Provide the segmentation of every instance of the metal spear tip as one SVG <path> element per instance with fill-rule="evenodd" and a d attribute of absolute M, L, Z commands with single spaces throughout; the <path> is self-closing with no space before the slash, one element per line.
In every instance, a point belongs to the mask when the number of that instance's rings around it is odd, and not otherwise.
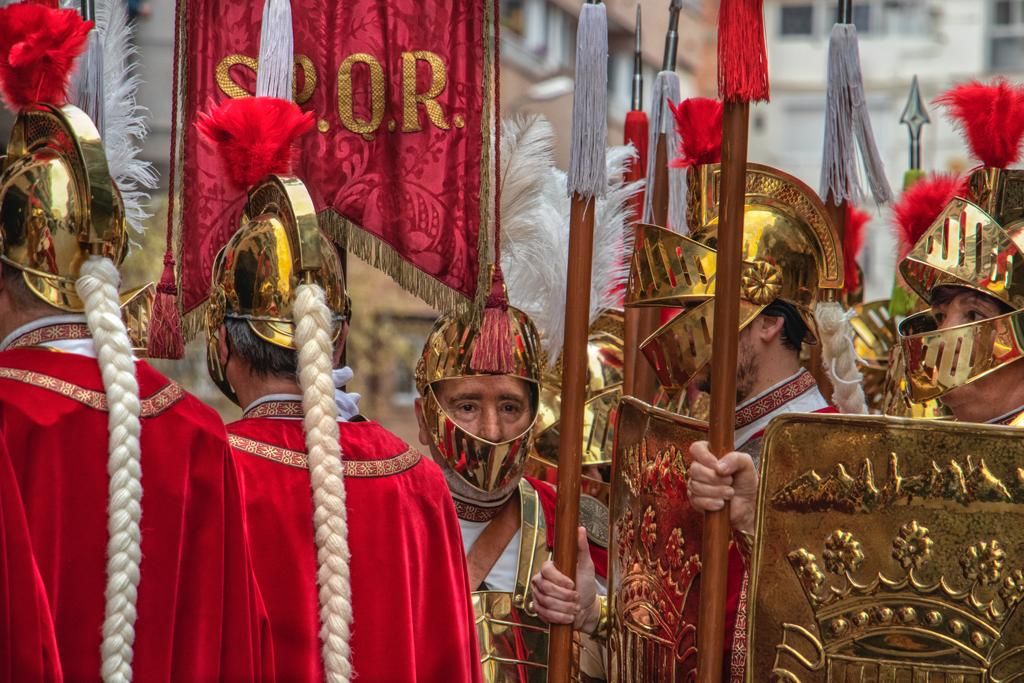
<path fill-rule="evenodd" d="M 641 35 L 641 23 L 642 19 L 641 6 L 638 2 L 636 9 L 635 37 L 634 54 L 634 69 L 631 96 L 631 108 L 635 111 L 642 110 L 643 90 L 643 77 L 642 73 L 643 69 Z"/>
<path fill-rule="evenodd" d="M 664 55 L 662 67 L 662 71 L 674 71 L 676 66 L 679 37 L 678 31 L 680 11 L 683 5 L 683 0 L 670 0 L 668 28 L 666 34 Z"/>
<path fill-rule="evenodd" d="M 634 55 L 641 55 L 642 47 L 641 35 L 642 13 L 642 7 L 640 3 L 637 3 L 636 8 L 635 29 Z"/>
<path fill-rule="evenodd" d="M 901 115 L 900 123 L 907 125 L 912 136 L 917 136 L 924 125 L 931 122 L 924 103 L 920 93 L 918 78 L 914 74 L 911 87 L 906 105 Z"/>

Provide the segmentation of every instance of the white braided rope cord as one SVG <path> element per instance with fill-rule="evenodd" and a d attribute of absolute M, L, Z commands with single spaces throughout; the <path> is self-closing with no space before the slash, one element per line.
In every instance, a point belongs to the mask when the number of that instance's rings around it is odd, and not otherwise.
<path fill-rule="evenodd" d="M 850 321 L 854 312 L 844 310 L 840 304 L 835 302 L 821 302 L 815 307 L 815 318 L 822 347 L 822 359 L 833 385 L 833 401 L 840 412 L 848 414 L 867 414 L 867 406 L 863 388 L 863 375 L 859 366 L 860 360 L 853 343 L 853 331 Z"/>
<path fill-rule="evenodd" d="M 304 427 L 313 496 L 315 537 L 317 546 L 322 651 L 327 682 L 346 683 L 353 679 L 349 642 L 352 619 L 351 593 L 345 498 L 335 390 L 331 374 L 333 349 L 332 336 L 333 318 L 320 285 L 304 284 L 297 288 L 293 311 L 296 323 L 295 341 L 298 352 L 298 376 L 303 395 Z"/>
<path fill-rule="evenodd" d="M 76 288 L 84 303 L 86 317 L 96 350 L 108 404 L 108 474 L 109 478 L 108 515 L 107 576 L 101 650 L 101 677 L 106 683 L 126 683 L 132 680 L 132 662 L 141 556 L 141 534 L 140 529 L 142 492 L 140 463 L 141 405 L 131 343 L 120 314 L 118 292 L 119 274 L 113 263 L 107 258 L 92 256 L 82 265 Z"/>

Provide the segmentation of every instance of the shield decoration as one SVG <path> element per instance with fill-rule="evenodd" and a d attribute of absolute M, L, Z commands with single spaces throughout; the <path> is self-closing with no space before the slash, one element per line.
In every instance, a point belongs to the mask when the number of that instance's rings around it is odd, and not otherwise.
<path fill-rule="evenodd" d="M 764 443 L 751 588 L 749 681 L 830 682 L 849 681 L 953 681 L 968 683 L 1020 680 L 1024 665 L 1024 618 L 1018 608 L 1024 593 L 1024 445 L 1021 432 L 1012 428 L 879 417 L 798 414 L 781 416 L 769 424 Z"/>

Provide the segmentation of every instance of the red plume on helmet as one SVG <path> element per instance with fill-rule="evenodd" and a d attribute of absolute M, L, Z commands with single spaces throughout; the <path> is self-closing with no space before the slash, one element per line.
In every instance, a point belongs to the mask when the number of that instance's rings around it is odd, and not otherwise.
<path fill-rule="evenodd" d="M 924 234 L 953 198 L 965 192 L 965 180 L 957 175 L 949 174 L 934 174 L 921 179 L 903 193 L 899 200 L 893 207 L 893 213 L 900 245 L 900 258 L 904 257 Z"/>
<path fill-rule="evenodd" d="M 76 60 L 84 50 L 89 32 L 93 25 L 92 21 L 84 21 L 76 10 L 51 8 L 40 4 L 23 2 L 0 8 L 0 90 L 7 105 L 16 111 L 36 102 L 62 106 L 66 103 L 66 93 L 71 72 Z"/>
<path fill-rule="evenodd" d="M 934 102 L 945 106 L 949 115 L 964 134 L 974 156 L 986 167 L 1006 168 L 1020 159 L 1020 149 L 1024 134 L 1024 88 L 1001 79 L 997 79 L 990 84 L 973 81 L 956 86 L 937 98 Z"/>
<path fill-rule="evenodd" d="M 675 168 L 688 168 L 692 166 L 720 162 L 723 132 L 723 103 L 715 99 L 695 97 L 683 100 L 677 104 L 668 102 L 675 119 L 675 125 L 681 141 L 678 156 L 670 161 L 669 166 Z"/>
<path fill-rule="evenodd" d="M 272 97 L 246 97 L 226 100 L 208 114 L 203 114 L 196 125 L 202 137 L 215 147 L 223 163 L 223 169 L 232 183 L 239 189 L 247 189 L 270 174 L 291 175 L 295 155 L 295 144 L 298 138 L 312 127 L 314 122 L 312 112 L 302 112 L 294 102 Z"/>
<path fill-rule="evenodd" d="M 846 219 L 843 237 L 844 241 L 843 249 L 844 259 L 844 291 L 848 293 L 856 291 L 860 284 L 860 279 L 857 264 L 857 259 L 863 248 L 866 227 L 871 215 L 866 211 L 857 208 L 849 202 L 846 209 Z"/>

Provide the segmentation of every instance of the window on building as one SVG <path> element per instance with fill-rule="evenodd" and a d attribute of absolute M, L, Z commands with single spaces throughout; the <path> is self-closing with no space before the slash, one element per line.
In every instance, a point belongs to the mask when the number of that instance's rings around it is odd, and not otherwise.
<path fill-rule="evenodd" d="M 782 5 L 780 9 L 781 13 L 780 32 L 782 36 L 811 36 L 814 32 L 814 4 L 801 4 L 799 5 Z"/>
<path fill-rule="evenodd" d="M 857 30 L 858 34 L 866 34 L 878 31 L 879 27 L 875 26 L 876 11 L 876 7 L 872 4 L 863 1 L 853 5 L 852 12 L 853 22 Z M 827 4 L 827 22 L 826 35 L 838 18 L 838 10 L 837 3 L 833 1 Z"/>
<path fill-rule="evenodd" d="M 934 19 L 926 0 L 883 0 L 881 7 L 881 13 L 880 26 L 876 29 L 891 35 L 927 35 L 933 31 Z"/>
<path fill-rule="evenodd" d="M 1018 71 L 1024 69 L 1024 0 L 991 0 L 990 57 L 990 68 L 995 71 Z"/>

